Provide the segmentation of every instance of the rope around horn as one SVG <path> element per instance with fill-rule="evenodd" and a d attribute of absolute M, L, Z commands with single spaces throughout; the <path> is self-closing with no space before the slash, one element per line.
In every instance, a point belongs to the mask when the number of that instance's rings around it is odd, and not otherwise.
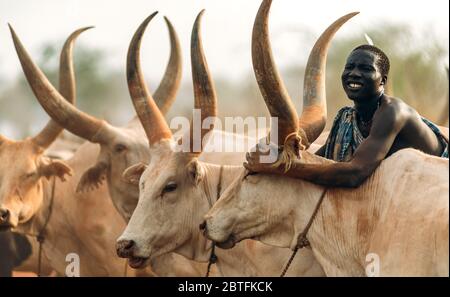
<path fill-rule="evenodd" d="M 307 141 L 306 135 L 303 130 L 300 129 L 300 133 L 298 132 L 294 132 L 286 136 L 283 145 L 278 145 L 279 156 L 276 162 L 272 164 L 274 168 L 284 165 L 285 173 L 291 168 L 293 161 L 301 157 L 300 156 L 299 152 L 306 150 L 309 146 L 308 139 Z M 270 133 L 267 139 L 269 145 L 270 142 Z M 291 142 L 293 142 L 293 145 L 287 145 Z"/>

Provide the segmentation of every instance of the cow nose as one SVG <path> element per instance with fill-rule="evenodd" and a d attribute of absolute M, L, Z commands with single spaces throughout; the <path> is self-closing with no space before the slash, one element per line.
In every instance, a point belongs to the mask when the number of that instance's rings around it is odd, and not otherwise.
<path fill-rule="evenodd" d="M 135 246 L 135 242 L 132 240 L 121 240 L 116 243 L 116 251 L 118 256 L 122 258 L 127 258 L 132 256 Z"/>
<path fill-rule="evenodd" d="M 205 231 L 207 226 L 206 220 L 204 220 L 199 226 L 200 231 Z"/>
<path fill-rule="evenodd" d="M 0 209 L 0 225 L 3 225 L 9 223 L 10 215 L 10 211 L 7 209 L 2 209 L 4 208 Z"/>

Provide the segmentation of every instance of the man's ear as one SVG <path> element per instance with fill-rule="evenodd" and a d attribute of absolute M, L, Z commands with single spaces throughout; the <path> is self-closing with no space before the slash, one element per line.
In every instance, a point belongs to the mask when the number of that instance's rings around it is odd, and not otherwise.
<path fill-rule="evenodd" d="M 187 169 L 188 175 L 192 183 L 196 186 L 202 181 L 205 175 L 204 169 L 203 168 L 196 158 L 189 162 L 188 166 L 187 164 Z"/>
<path fill-rule="evenodd" d="M 80 180 L 77 186 L 76 192 L 78 193 L 87 192 L 99 188 L 106 176 L 106 172 L 108 168 L 108 163 L 101 161 L 99 161 L 92 167 L 85 171 Z"/>
<path fill-rule="evenodd" d="M 122 175 L 122 179 L 129 184 L 138 185 L 141 176 L 146 169 L 147 165 L 143 163 L 138 163 L 128 168 L 124 171 Z"/>
<path fill-rule="evenodd" d="M 45 163 L 40 166 L 38 172 L 40 176 L 43 176 L 49 179 L 53 176 L 55 176 L 59 177 L 62 182 L 66 181 L 65 176 L 66 174 L 70 176 L 72 176 L 72 169 L 66 164 L 63 161 L 59 160 L 53 160 L 49 163 Z"/>
<path fill-rule="evenodd" d="M 388 80 L 387 76 L 383 76 L 381 82 L 381 86 L 382 84 L 385 88 L 387 85 L 387 80 Z"/>

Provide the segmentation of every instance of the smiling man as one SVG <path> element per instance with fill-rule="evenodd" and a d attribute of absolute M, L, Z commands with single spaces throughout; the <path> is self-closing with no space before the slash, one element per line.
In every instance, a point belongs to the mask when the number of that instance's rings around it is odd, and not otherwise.
<path fill-rule="evenodd" d="M 345 107 L 339 111 L 335 119 L 329 136 L 324 146 L 318 150 L 316 154 L 335 161 L 327 164 L 306 164 L 300 159 L 294 160 L 287 172 L 283 166 L 275 167 L 271 164 L 264 164 L 259 162 L 260 152 L 247 153 L 247 162 L 243 164 L 250 172 L 261 172 L 286 175 L 291 177 L 304 179 L 322 185 L 334 187 L 357 187 L 365 181 L 374 171 L 383 159 L 402 149 L 409 148 L 414 148 L 431 155 L 448 158 L 448 140 L 440 131 L 438 127 L 418 114 L 414 109 L 401 100 L 384 94 L 384 89 L 387 82 L 390 65 L 389 59 L 384 52 L 374 46 L 368 45 L 363 45 L 354 49 L 347 59 L 345 68 L 342 74 L 342 84 L 348 98 L 354 102 L 354 107 Z"/>

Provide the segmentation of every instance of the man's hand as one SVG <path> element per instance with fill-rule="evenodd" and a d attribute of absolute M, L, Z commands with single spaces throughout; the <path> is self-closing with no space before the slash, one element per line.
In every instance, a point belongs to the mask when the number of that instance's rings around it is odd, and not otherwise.
<path fill-rule="evenodd" d="M 263 173 L 282 174 L 284 166 L 280 166 L 276 167 L 272 165 L 276 162 L 267 162 L 269 154 L 277 157 L 273 161 L 277 161 L 279 154 L 277 145 L 271 144 L 267 145 L 261 143 L 256 145 L 256 147 L 246 154 L 246 158 L 247 162 L 244 162 L 243 166 L 251 172 Z"/>

